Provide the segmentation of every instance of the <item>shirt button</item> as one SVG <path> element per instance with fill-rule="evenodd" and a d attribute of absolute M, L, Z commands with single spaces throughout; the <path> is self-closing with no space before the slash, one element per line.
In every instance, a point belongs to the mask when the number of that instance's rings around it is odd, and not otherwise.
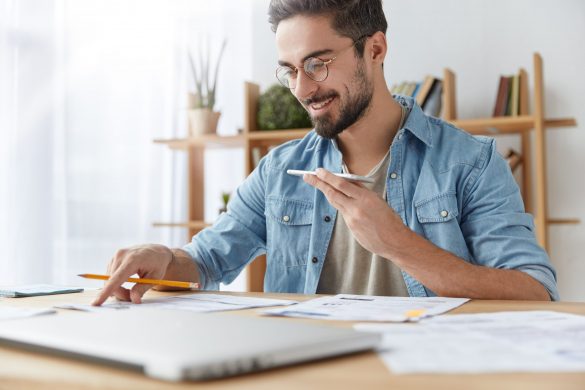
<path fill-rule="evenodd" d="M 390 174 L 390 178 L 392 179 L 396 179 L 398 177 L 397 173 L 394 172 Z"/>
<path fill-rule="evenodd" d="M 288 215 L 284 215 L 286 216 L 283 216 L 282 220 L 285 222 L 289 222 L 290 221 L 290 217 Z"/>
<path fill-rule="evenodd" d="M 313 263 L 318 263 L 318 258 L 317 257 L 313 257 L 312 260 Z"/>
<path fill-rule="evenodd" d="M 398 140 L 401 140 L 403 137 L 403 133 L 400 133 L 398 136 Z"/>
<path fill-rule="evenodd" d="M 326 222 L 330 222 L 331 221 L 331 217 L 327 215 L 327 216 L 324 217 L 324 221 Z"/>
<path fill-rule="evenodd" d="M 440 212 L 441 217 L 445 218 L 449 215 L 448 211 L 444 210 Z"/>

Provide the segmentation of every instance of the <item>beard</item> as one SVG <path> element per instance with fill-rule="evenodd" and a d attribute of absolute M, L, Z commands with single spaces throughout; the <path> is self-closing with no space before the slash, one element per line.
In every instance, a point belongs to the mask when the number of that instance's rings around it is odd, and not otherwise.
<path fill-rule="evenodd" d="M 335 92 L 330 93 L 309 99 L 304 102 L 307 106 L 312 103 L 325 101 L 330 98 L 340 98 L 339 118 L 335 122 L 330 112 L 316 118 L 310 117 L 316 132 L 319 136 L 329 139 L 333 139 L 364 116 L 369 108 L 373 94 L 373 85 L 367 78 L 363 66 L 359 65 L 353 77 L 352 84 L 356 86 L 356 91 L 352 97 L 347 89 L 347 99 L 342 100 L 339 94 Z"/>

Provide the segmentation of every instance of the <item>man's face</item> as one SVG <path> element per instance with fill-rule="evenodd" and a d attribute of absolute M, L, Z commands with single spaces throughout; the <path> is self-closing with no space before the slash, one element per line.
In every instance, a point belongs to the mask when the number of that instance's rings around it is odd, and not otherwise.
<path fill-rule="evenodd" d="M 295 88 L 291 90 L 310 115 L 317 134 L 332 139 L 359 120 L 367 111 L 373 95 L 373 84 L 368 76 L 365 61 L 361 58 L 357 58 L 350 38 L 341 36 L 332 29 L 328 17 L 315 17 L 297 16 L 280 22 L 276 34 L 276 41 L 280 64 L 299 69 Z M 310 56 L 326 61 L 336 57 L 334 61 L 328 65 L 328 76 L 326 80 L 319 82 L 312 80 L 303 72 L 303 63 Z"/>

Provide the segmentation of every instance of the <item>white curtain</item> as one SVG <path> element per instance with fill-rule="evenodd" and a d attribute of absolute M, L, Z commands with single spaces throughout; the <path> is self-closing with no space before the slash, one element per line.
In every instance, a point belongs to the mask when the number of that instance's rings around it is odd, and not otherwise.
<path fill-rule="evenodd" d="M 50 2 L 37 2 L 1 1 L 0 6 L 0 215 L 1 222 L 0 227 L 0 279 L 2 283 L 24 280 L 38 281 L 51 274 L 53 259 L 53 246 L 51 241 L 56 232 L 57 224 L 53 222 L 57 216 L 53 205 L 53 194 L 57 189 L 53 180 L 53 170 L 59 168 L 56 162 L 54 145 L 59 112 L 55 107 L 55 48 L 53 36 L 54 18 L 54 4 Z"/>
<path fill-rule="evenodd" d="M 192 83 L 186 64 L 186 49 L 203 26 L 215 25 L 215 29 L 228 30 L 225 25 L 218 26 L 212 20 L 246 17 L 237 11 L 243 5 L 227 8 L 222 2 L 180 1 L 0 0 L 0 284 L 47 282 L 70 284 L 87 284 L 74 275 L 85 272 L 103 273 L 107 263 L 117 248 L 144 242 L 156 242 L 178 247 L 187 241 L 186 230 L 152 228 L 152 221 L 186 221 L 186 163 L 184 155 L 152 143 L 153 138 L 185 137 L 186 131 L 185 97 Z M 219 103 L 224 105 L 220 133 L 235 132 L 244 115 L 239 98 L 249 59 L 241 59 L 235 71 L 225 70 L 220 79 Z M 241 178 L 237 175 L 220 184 L 209 183 L 212 188 L 232 189 Z M 241 51 L 243 47 L 229 40 L 243 34 L 236 29 L 228 34 L 228 43 Z M 234 52 L 227 51 L 225 61 L 235 63 Z M 220 42 L 223 37 L 215 32 L 210 43 Z M 210 204 L 208 209 L 217 210 L 217 204 Z M 231 160 L 222 156 L 225 165 Z"/>

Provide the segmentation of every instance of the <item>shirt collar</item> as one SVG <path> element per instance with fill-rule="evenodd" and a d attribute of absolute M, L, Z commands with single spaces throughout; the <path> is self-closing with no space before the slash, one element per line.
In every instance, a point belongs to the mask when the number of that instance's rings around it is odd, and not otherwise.
<path fill-rule="evenodd" d="M 393 95 L 394 99 L 401 105 L 409 110 L 409 113 L 403 128 L 409 131 L 428 146 L 432 147 L 433 143 L 431 130 L 429 124 L 428 118 L 424 113 L 421 108 L 412 97 L 408 97 L 399 95 Z"/>
<path fill-rule="evenodd" d="M 433 147 L 432 133 L 428 122 L 428 118 L 424 113 L 420 106 L 416 103 L 414 98 L 400 95 L 393 95 L 394 99 L 402 106 L 407 108 L 409 112 L 402 129 L 409 131 L 429 147 Z M 330 139 L 331 143 L 336 151 L 340 152 L 336 139 Z"/>

